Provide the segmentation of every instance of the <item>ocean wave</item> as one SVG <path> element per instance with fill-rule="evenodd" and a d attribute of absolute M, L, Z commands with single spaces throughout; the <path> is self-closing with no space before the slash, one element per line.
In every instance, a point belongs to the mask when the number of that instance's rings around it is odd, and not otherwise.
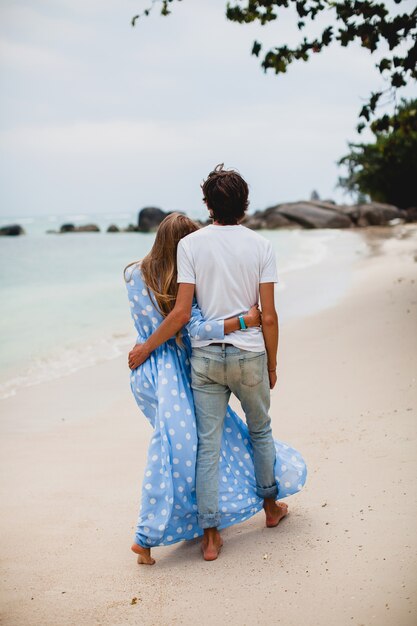
<path fill-rule="evenodd" d="M 283 261 L 279 266 L 279 274 L 287 274 L 291 272 L 309 267 L 321 263 L 327 257 L 329 250 L 329 242 L 334 240 L 337 236 L 337 232 L 315 233 L 318 237 L 311 237 L 311 235 L 307 238 L 302 231 L 294 231 L 290 234 L 297 240 L 297 254 L 289 261 Z"/>
<path fill-rule="evenodd" d="M 0 400 L 16 395 L 20 389 L 63 377 L 82 369 L 96 365 L 102 362 L 116 358 L 127 352 L 126 348 L 134 344 L 135 338 L 130 334 L 114 334 L 111 338 L 101 339 L 78 348 L 69 348 L 62 351 L 59 356 L 37 359 L 27 368 L 23 374 L 14 377 L 0 384 Z"/>
<path fill-rule="evenodd" d="M 71 374 L 76 371 L 116 357 L 127 352 L 126 348 L 134 342 L 130 334 L 106 334 L 106 330 L 118 328 L 125 329 L 122 313 L 105 319 L 105 328 L 102 314 L 101 283 L 105 275 L 92 273 L 79 289 L 73 292 L 73 297 L 83 300 L 86 288 L 90 291 L 96 289 L 99 296 L 97 303 L 97 319 L 101 319 L 102 330 L 97 330 L 104 339 L 91 341 L 79 347 L 75 343 L 55 356 L 51 351 L 46 357 L 32 361 L 24 372 L 8 374 L 7 368 L 3 370 L 0 385 L 0 398 L 5 398 L 16 394 L 19 389 Z M 277 255 L 278 283 L 276 287 L 278 293 L 291 286 L 293 280 L 292 273 L 309 271 L 305 269 L 326 262 L 331 254 L 337 258 L 341 251 L 353 248 L 350 240 L 355 234 L 342 231 L 300 231 L 266 231 L 265 235 L 272 243 Z M 115 267 L 123 267 L 133 248 L 138 256 L 146 251 L 148 243 L 146 238 L 141 249 L 140 239 L 135 239 L 130 252 L 126 252 L 125 246 L 115 247 L 111 265 Z M 79 333 L 84 327 L 84 313 L 80 313 L 80 317 L 75 316 L 72 321 L 72 325 L 65 337 L 65 342 L 70 341 L 78 342 Z M 74 261 L 71 250 L 64 247 L 59 258 L 63 270 L 71 260 L 71 264 L 79 262 L 75 268 L 79 273 L 83 271 L 84 258 L 82 254 Z M 22 302 L 32 307 L 38 301 L 25 283 L 12 296 L 18 296 Z M 109 287 L 108 298 L 120 298 L 119 282 L 115 280 L 109 269 L 105 269 L 109 276 Z M 57 293 L 55 284 L 44 287 L 42 294 L 47 298 L 49 294 L 57 305 L 57 315 L 59 312 L 59 300 L 61 292 Z M 104 240 L 96 238 L 94 250 L 96 254 L 105 253 L 107 244 Z M 43 269 L 49 262 L 49 255 L 35 257 L 39 260 L 38 272 L 41 276 Z M 11 335 L 16 334 L 16 327 L 10 322 L 5 328 Z M 12 305 L 6 318 L 12 321 L 15 309 Z M 27 270 L 27 256 L 22 255 L 24 263 L 21 267 Z M 49 253 L 49 240 L 45 239 L 45 253 Z M 36 316 L 31 322 L 36 333 Z M 19 353 L 12 364 L 19 363 Z M 66 306 L 67 301 L 63 297 L 62 306 Z M 9 271 L 16 269 L 14 264 L 9 267 Z M 55 350 L 56 343 L 52 343 L 51 350 Z M 23 243 L 31 243 L 28 238 Z M 355 248 L 359 245 L 355 238 Z M 36 298 L 40 297 L 38 288 Z M 41 310 L 38 305 L 37 315 Z M 68 288 L 74 289 L 71 283 Z"/>

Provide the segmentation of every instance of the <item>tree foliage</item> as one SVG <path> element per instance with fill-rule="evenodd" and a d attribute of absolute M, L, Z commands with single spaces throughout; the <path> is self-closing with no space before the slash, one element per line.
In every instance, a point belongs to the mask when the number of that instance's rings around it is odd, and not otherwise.
<path fill-rule="evenodd" d="M 388 48 L 387 53 L 375 66 L 388 85 L 385 89 L 371 93 L 359 113 L 360 122 L 357 127 L 359 132 L 373 119 L 377 108 L 384 96 L 394 99 L 397 90 L 406 85 L 408 80 L 417 78 L 417 6 L 410 12 L 395 14 L 389 10 L 384 2 L 375 2 L 371 0 L 235 0 L 226 4 L 226 16 L 229 21 L 245 24 L 255 22 L 265 25 L 278 19 L 282 12 L 291 8 L 295 9 L 298 29 L 304 33 L 308 29 L 308 25 L 320 16 L 327 21 L 319 37 L 304 36 L 295 48 L 284 44 L 265 51 L 261 42 L 255 41 L 252 47 L 252 54 L 262 58 L 261 65 L 265 72 L 272 69 L 276 74 L 285 73 L 290 65 L 297 61 L 308 61 L 311 55 L 323 52 L 333 41 L 344 47 L 357 42 L 372 54 L 380 48 Z M 165 16 L 170 14 L 170 4 L 182 0 L 152 0 L 152 4 L 140 14 L 132 17 L 132 26 L 142 15 L 148 15 L 156 3 L 160 6 L 160 13 Z M 405 0 L 393 0 L 398 6 Z M 386 120 L 383 117 L 381 131 Z"/>
<path fill-rule="evenodd" d="M 402 101 L 395 116 L 388 118 L 386 130 L 380 131 L 375 123 L 370 125 L 376 139 L 371 143 L 365 144 L 349 143 L 350 152 L 339 161 L 339 165 L 347 167 L 347 176 L 339 179 L 339 186 L 343 188 L 350 193 L 369 195 L 373 200 L 393 204 L 401 208 L 405 208 L 417 205 L 417 99 L 408 102 Z"/>

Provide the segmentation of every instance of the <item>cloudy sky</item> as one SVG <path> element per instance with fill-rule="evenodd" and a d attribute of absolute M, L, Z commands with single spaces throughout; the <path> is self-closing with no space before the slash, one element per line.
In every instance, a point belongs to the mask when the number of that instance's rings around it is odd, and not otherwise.
<path fill-rule="evenodd" d="M 266 27 L 233 24 L 224 19 L 225 0 L 186 0 L 174 6 L 172 15 L 163 19 L 156 10 L 152 16 L 139 21 L 134 29 L 130 24 L 130 17 L 151 3 L 147 0 L 2 0 L 0 6 L 0 162 L 1 214 L 6 215 L 62 215 L 70 213 L 126 213 L 147 205 L 187 211 L 195 215 L 202 210 L 200 182 L 218 161 L 239 169 L 251 185 L 251 209 L 263 208 L 278 202 L 308 198 L 314 188 L 324 198 L 344 199 L 335 186 L 338 174 L 337 159 L 346 153 L 347 141 L 357 139 L 355 128 L 358 109 L 371 89 L 381 87 L 372 56 L 358 48 L 340 49 L 335 46 L 306 64 L 292 66 L 286 76 L 262 73 L 257 59 L 249 54 L 255 37 L 269 44 L 296 43 L 298 37 L 293 13 Z"/>

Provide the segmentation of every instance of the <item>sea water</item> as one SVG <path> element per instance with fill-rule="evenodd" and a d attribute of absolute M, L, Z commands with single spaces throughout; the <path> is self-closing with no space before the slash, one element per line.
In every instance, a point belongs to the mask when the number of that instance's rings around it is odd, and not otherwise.
<path fill-rule="evenodd" d="M 143 257 L 152 246 L 155 234 L 129 233 L 105 233 L 108 224 L 114 221 L 122 226 L 135 221 L 134 217 L 127 214 L 119 217 L 86 215 L 60 217 L 3 219 L 3 223 L 19 222 L 27 233 L 20 237 L 0 237 L 0 336 L 1 342 L 0 367 L 0 398 L 15 394 L 20 388 L 65 375 L 84 367 L 127 353 L 135 338 L 123 276 L 123 269 L 129 263 Z M 280 322 L 311 314 L 334 303 L 345 292 L 350 280 L 352 263 L 367 252 L 365 241 L 353 231 L 331 230 L 281 230 L 260 232 L 271 240 L 276 254 L 279 280 L 276 297 Z M 66 221 L 77 223 L 95 222 L 102 228 L 100 233 L 45 234 L 47 229 L 56 228 Z"/>

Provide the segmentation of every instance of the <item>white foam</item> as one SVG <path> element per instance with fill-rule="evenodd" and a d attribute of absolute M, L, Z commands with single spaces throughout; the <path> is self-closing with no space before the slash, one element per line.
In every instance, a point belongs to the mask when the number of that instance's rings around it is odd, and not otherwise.
<path fill-rule="evenodd" d="M 127 352 L 126 348 L 132 345 L 132 335 L 128 334 L 115 335 L 111 338 L 101 339 L 79 348 L 64 349 L 59 356 L 37 359 L 28 367 L 22 375 L 16 376 L 0 384 L 0 399 L 4 399 L 15 395 L 20 389 L 63 377 L 85 368 L 96 365 L 102 362 L 116 358 Z"/>
<path fill-rule="evenodd" d="M 328 254 L 329 248 L 328 244 L 337 237 L 339 231 L 327 232 L 309 232 L 307 238 L 304 231 L 291 231 L 291 236 L 297 240 L 296 246 L 297 252 L 294 258 L 286 262 L 282 262 L 279 267 L 279 275 L 285 274 L 311 266 L 316 265 L 324 261 Z"/>

